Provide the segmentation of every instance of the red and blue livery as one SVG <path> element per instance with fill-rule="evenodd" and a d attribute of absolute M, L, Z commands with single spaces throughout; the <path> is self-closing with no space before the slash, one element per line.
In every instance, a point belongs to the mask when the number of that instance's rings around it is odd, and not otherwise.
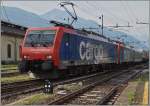
<path fill-rule="evenodd" d="M 75 29 L 66 25 L 66 26 L 60 24 L 53 27 L 43 28 L 29 28 L 26 33 L 23 41 L 20 47 L 20 53 L 21 61 L 19 66 L 19 70 L 22 72 L 31 72 L 38 76 L 46 75 L 50 78 L 51 77 L 57 78 L 61 76 L 64 76 L 76 74 L 83 74 L 88 73 L 92 71 L 102 71 L 104 66 L 107 68 L 116 66 L 116 65 L 133 63 L 140 62 L 143 60 L 142 53 L 136 51 L 130 48 L 126 47 L 120 42 L 114 41 L 101 35 L 94 32 L 83 30 L 81 30 Z"/>

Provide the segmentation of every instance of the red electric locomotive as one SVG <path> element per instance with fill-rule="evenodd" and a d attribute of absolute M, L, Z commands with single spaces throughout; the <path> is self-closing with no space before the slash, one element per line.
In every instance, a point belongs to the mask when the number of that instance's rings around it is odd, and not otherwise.
<path fill-rule="evenodd" d="M 96 33 L 89 31 L 78 30 L 73 28 L 72 26 L 60 23 L 53 21 L 53 23 L 57 26 L 45 28 L 29 28 L 26 33 L 23 41 L 20 47 L 20 53 L 21 61 L 19 65 L 19 70 L 22 72 L 31 72 L 38 76 L 42 76 L 50 78 L 59 78 L 57 77 L 73 74 L 82 74 L 87 73 L 93 71 L 102 71 L 102 66 L 106 66 L 107 67 L 113 65 L 113 66 L 118 64 L 129 63 L 135 62 L 135 59 L 136 58 L 127 57 L 128 54 L 128 56 L 132 54 L 132 57 L 134 56 L 133 54 L 138 52 L 132 50 L 125 47 L 121 44 L 107 38 L 106 37 Z M 138 62 L 142 61 L 142 56 L 139 52 L 138 60 L 136 60 L 136 62 Z"/>

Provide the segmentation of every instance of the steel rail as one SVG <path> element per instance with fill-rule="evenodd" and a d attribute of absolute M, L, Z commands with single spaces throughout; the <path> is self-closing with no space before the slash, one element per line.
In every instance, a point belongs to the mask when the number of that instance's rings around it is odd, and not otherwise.
<path fill-rule="evenodd" d="M 1 77 L 7 77 L 14 76 L 21 75 L 20 72 L 1 72 Z"/>
<path fill-rule="evenodd" d="M 82 94 L 87 91 L 100 84 L 101 83 L 108 81 L 113 78 L 117 76 L 127 72 L 130 76 L 128 77 L 127 78 L 123 83 L 126 82 L 134 76 L 141 72 L 142 71 L 136 71 L 134 74 L 133 72 L 131 76 L 130 73 L 131 70 L 126 70 L 128 71 L 124 71 L 117 73 L 112 74 L 114 75 L 108 76 L 106 79 L 106 77 L 101 80 L 88 85 L 80 89 L 66 95 L 56 99 L 57 100 L 52 101 L 49 103 L 47 104 L 50 105 L 58 105 L 63 104 L 67 101 L 81 94 Z M 119 84 L 115 86 L 114 85 L 113 89 L 110 90 L 107 95 L 104 96 L 101 100 L 96 103 L 97 104 L 102 104 L 115 92 L 120 85 Z"/>
<path fill-rule="evenodd" d="M 66 101 L 82 93 L 83 93 L 92 88 L 100 83 L 102 83 L 109 80 L 114 77 L 118 76 L 119 75 L 123 73 L 122 72 L 116 73 L 106 78 L 105 76 L 105 78 L 101 80 L 88 85 L 78 90 L 66 95 L 67 96 L 63 96 L 47 104 L 50 105 L 58 105 L 62 104 Z"/>
<path fill-rule="evenodd" d="M 43 86 L 39 86 L 37 87 L 36 85 L 36 88 L 33 88 L 33 83 L 36 83 L 34 84 L 38 83 L 38 80 L 40 81 L 42 79 L 37 79 L 37 80 L 25 81 L 21 81 L 13 83 L 2 84 L 2 93 L 1 98 L 4 99 L 11 97 L 17 96 L 18 95 L 25 94 L 33 92 L 39 91 L 43 89 Z M 63 84 L 67 84 L 72 82 L 79 81 L 93 77 L 100 75 L 103 75 L 107 73 L 105 72 L 100 72 L 98 73 L 97 73 L 90 75 L 79 77 L 71 79 L 68 79 L 66 80 L 53 82 L 53 86 L 61 85 Z M 8 93 L 7 94 L 7 89 L 11 89 L 9 90 L 13 89 L 17 90 L 16 92 Z M 27 89 L 19 91 L 19 87 L 20 88 L 25 88 L 27 86 L 32 86 L 32 88 Z M 17 87 L 18 89 L 16 89 Z M 6 93 L 3 93 L 4 92 Z"/>
<path fill-rule="evenodd" d="M 107 100 L 108 102 L 109 97 L 113 95 L 113 92 L 114 94 L 116 90 L 117 92 L 117 90 L 120 86 L 120 84 L 118 84 L 117 86 L 116 84 L 116 88 L 115 86 L 111 91 L 110 90 L 108 94 L 104 96 L 101 100 L 96 103 L 96 105 L 104 105 Z M 130 76 L 125 79 L 122 83 L 126 83 L 127 82 L 132 78 L 142 72 L 142 70 L 138 71 L 135 71 L 137 72 L 130 74 L 129 72 Z"/>

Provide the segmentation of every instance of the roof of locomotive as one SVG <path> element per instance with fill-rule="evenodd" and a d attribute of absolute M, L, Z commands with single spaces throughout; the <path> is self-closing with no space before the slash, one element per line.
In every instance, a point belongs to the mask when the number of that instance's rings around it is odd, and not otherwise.
<path fill-rule="evenodd" d="M 76 29 L 71 25 L 59 22 L 53 20 L 49 22 L 55 25 L 54 26 L 46 27 L 36 27 L 28 28 L 28 30 L 26 31 L 33 30 L 50 30 L 48 29 L 55 30 L 61 29 L 65 30 L 64 32 L 66 31 L 72 33 L 84 36 L 87 36 L 91 38 L 91 39 L 94 38 L 97 40 L 96 38 L 100 39 L 100 40 L 104 39 L 102 40 L 108 43 L 111 43 L 116 45 L 121 44 L 122 47 L 134 50 L 135 51 L 136 51 L 135 48 L 132 48 L 124 44 L 124 43 L 117 40 L 114 40 L 110 38 L 95 32 L 83 29 Z"/>
<path fill-rule="evenodd" d="M 115 43 L 115 44 L 118 43 L 119 43 L 113 40 L 111 40 L 111 39 L 105 36 L 101 35 L 102 34 L 96 33 L 97 32 L 89 31 L 89 30 L 85 30 L 85 29 L 77 29 L 73 27 L 72 25 L 69 24 L 63 23 L 62 22 L 58 22 L 59 21 L 51 20 L 50 23 L 54 24 L 56 27 L 64 27 L 64 29 L 70 29 L 71 32 L 74 32 L 80 35 L 86 35 L 87 36 L 88 35 L 88 36 L 92 36 L 92 37 L 89 37 L 91 38 L 95 36 L 96 37 L 96 36 L 100 38 L 100 37 L 102 38 L 105 39 L 105 41 L 110 43 Z M 95 35 L 93 36 L 93 35 Z M 72 30 L 72 31 L 71 30 Z"/>
<path fill-rule="evenodd" d="M 98 40 L 99 39 L 104 41 L 105 42 L 115 44 L 115 45 L 120 44 L 125 48 L 135 51 L 137 51 L 135 49 L 131 48 L 123 43 L 119 41 L 110 39 L 110 38 L 104 36 L 95 32 L 86 30 L 84 29 L 77 29 L 71 28 L 60 26 L 53 26 L 49 27 L 45 27 L 39 28 L 41 27 L 36 27 L 28 28 L 28 32 L 30 30 L 57 30 L 62 29 L 65 31 L 63 32 L 68 32 L 72 33 L 86 37 L 90 37 L 92 39 L 96 38 L 94 39 Z"/>
<path fill-rule="evenodd" d="M 102 35 L 92 31 L 90 31 L 83 29 L 76 29 L 72 27 L 57 26 L 53 26 L 49 27 L 41 27 L 43 28 L 39 27 L 31 27 L 27 29 L 27 32 L 31 30 L 59 30 L 60 29 L 65 31 L 63 32 L 68 32 L 82 36 L 92 38 L 90 39 L 94 39 L 94 37 L 97 41 L 97 39 L 102 40 L 108 43 L 112 43 L 115 44 L 122 43 L 117 41 L 116 41 Z"/>

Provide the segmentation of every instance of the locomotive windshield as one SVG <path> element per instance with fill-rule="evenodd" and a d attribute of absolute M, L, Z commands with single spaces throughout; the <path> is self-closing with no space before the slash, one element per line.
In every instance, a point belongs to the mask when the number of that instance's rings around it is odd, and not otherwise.
<path fill-rule="evenodd" d="M 53 42 L 56 32 L 55 30 L 35 30 L 31 31 L 27 34 L 25 42 L 25 46 L 28 47 L 38 47 L 36 46 L 46 47 L 54 44 L 53 43 Z"/>

